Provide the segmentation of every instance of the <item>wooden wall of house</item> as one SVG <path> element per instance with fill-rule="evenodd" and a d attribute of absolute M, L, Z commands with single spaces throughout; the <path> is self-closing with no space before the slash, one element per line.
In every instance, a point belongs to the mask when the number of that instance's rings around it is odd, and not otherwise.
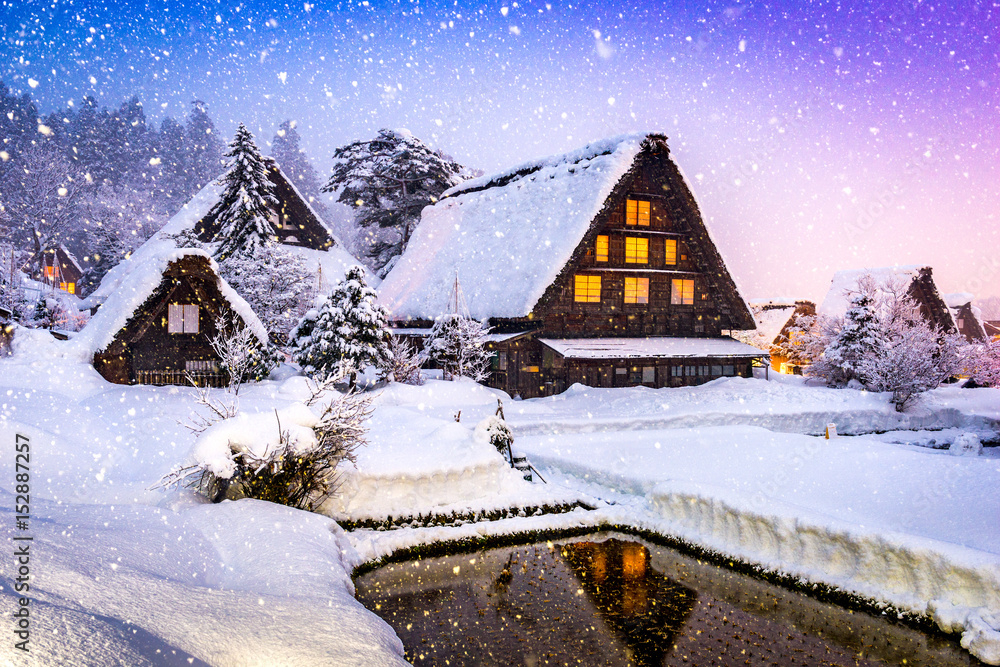
<path fill-rule="evenodd" d="M 691 224 L 700 213 L 691 210 L 675 167 L 666 155 L 655 154 L 639 160 L 630 176 L 618 186 L 577 250 L 534 309 L 532 320 L 541 321 L 545 335 L 569 337 L 634 336 L 719 336 L 723 330 L 752 327 L 752 318 L 748 312 L 741 318 L 734 315 L 732 302 L 736 300 L 740 309 L 746 308 L 734 290 L 729 290 L 721 276 L 725 269 L 701 224 Z M 575 278 L 576 274 L 601 276 L 601 303 L 575 301 Z M 649 279 L 648 304 L 625 304 L 625 277 L 640 277 Z M 626 205 L 629 198 L 651 202 L 649 227 L 626 224 Z M 694 304 L 670 304 L 673 279 L 694 279 Z M 644 263 L 626 263 L 626 237 L 646 239 L 648 243 L 648 261 Z M 607 236 L 609 243 L 608 261 L 598 261 L 595 251 L 597 236 Z M 669 238 L 677 242 L 676 264 L 666 264 L 666 242 Z"/>
<path fill-rule="evenodd" d="M 752 360 L 744 358 L 735 358 L 583 359 L 565 359 L 533 338 L 529 337 L 491 346 L 496 353 L 491 375 L 485 384 L 524 398 L 532 398 L 560 393 L 575 383 L 596 387 L 628 387 L 632 386 L 665 387 L 695 386 L 717 378 L 731 376 L 752 377 Z"/>

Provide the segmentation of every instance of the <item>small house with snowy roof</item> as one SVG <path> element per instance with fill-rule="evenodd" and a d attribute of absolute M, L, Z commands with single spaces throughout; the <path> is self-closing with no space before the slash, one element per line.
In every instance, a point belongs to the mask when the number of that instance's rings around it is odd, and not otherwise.
<path fill-rule="evenodd" d="M 981 309 L 973 305 L 973 295 L 969 293 L 953 293 L 944 295 L 944 299 L 953 317 L 957 330 L 970 342 L 982 342 L 988 340 L 986 329 L 986 324 L 982 317 Z"/>
<path fill-rule="evenodd" d="M 941 331 L 955 331 L 956 327 L 952 313 L 934 281 L 931 266 L 909 265 L 882 268 L 845 270 L 835 273 L 829 291 L 817 311 L 820 316 L 829 317 L 843 317 L 849 309 L 852 290 L 857 288 L 858 280 L 867 273 L 880 283 L 890 280 L 902 281 L 907 285 L 906 294 L 915 301 L 924 320 Z"/>
<path fill-rule="evenodd" d="M 643 385 L 655 387 L 697 384 L 722 376 L 750 376 L 752 363 L 768 354 L 731 338 L 725 332 L 754 328 L 753 318 L 707 229 L 690 187 L 671 158 L 665 135 L 635 134 L 599 141 L 572 152 L 527 163 L 501 173 L 469 180 L 444 192 L 440 201 L 424 209 L 411 241 L 379 289 L 379 298 L 402 331 L 425 332 L 436 318 L 454 311 L 455 282 L 460 284 L 471 317 L 488 322 L 492 329 L 489 339 L 495 353 L 489 385 L 523 397 L 557 394 L 575 382 L 600 387 Z"/>
<path fill-rule="evenodd" d="M 62 244 L 55 244 L 43 251 L 39 268 L 32 278 L 48 286 L 60 289 L 70 294 L 75 294 L 77 290 L 77 285 L 85 272 L 75 256 Z"/>
<path fill-rule="evenodd" d="M 816 305 L 810 301 L 784 298 L 750 300 L 749 305 L 757 326 L 754 331 L 742 333 L 736 337 L 742 341 L 769 352 L 772 369 L 781 373 L 801 374 L 803 360 L 790 353 L 790 343 L 794 342 L 795 330 L 800 324 L 799 318 L 816 316 Z"/>
<path fill-rule="evenodd" d="M 218 320 L 249 327 L 262 346 L 268 341 L 266 329 L 246 302 L 219 275 L 217 266 L 204 251 L 196 249 L 168 250 L 131 265 L 131 271 L 122 276 L 117 287 L 87 324 L 68 344 L 78 348 L 81 353 L 92 356 L 94 368 L 109 382 L 121 384 L 189 384 L 188 374 L 201 385 L 221 386 L 227 379 L 219 367 L 220 359 L 210 342 L 218 333 Z"/>

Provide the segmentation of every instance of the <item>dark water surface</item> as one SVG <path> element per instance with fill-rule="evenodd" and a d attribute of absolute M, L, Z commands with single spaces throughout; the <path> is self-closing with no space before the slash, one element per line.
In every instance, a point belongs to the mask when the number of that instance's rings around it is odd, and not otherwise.
<path fill-rule="evenodd" d="M 864 613 L 852 612 L 629 536 L 603 534 L 580 538 L 388 565 L 356 579 L 357 599 L 388 622 L 402 639 L 408 660 L 417 665 L 717 665 L 793 666 L 818 665 L 900 665 L 923 667 L 981 664 L 953 643 Z"/>

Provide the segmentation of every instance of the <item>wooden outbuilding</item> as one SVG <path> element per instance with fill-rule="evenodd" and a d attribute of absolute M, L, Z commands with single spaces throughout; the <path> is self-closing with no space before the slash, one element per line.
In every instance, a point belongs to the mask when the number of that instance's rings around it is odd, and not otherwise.
<path fill-rule="evenodd" d="M 69 342 L 93 354 L 93 366 L 107 381 L 122 384 L 189 384 L 189 376 L 200 385 L 221 386 L 227 380 L 219 365 L 220 359 L 210 342 L 218 333 L 217 323 L 221 318 L 232 325 L 249 327 L 261 344 L 266 344 L 267 334 L 262 324 L 246 302 L 219 276 L 216 265 L 204 251 L 192 249 L 182 249 L 160 255 L 139 266 L 122 278 L 118 287 L 83 329 Z"/>
<path fill-rule="evenodd" d="M 721 376 L 752 376 L 752 366 L 768 354 L 730 338 L 728 331 L 754 328 L 752 316 L 706 227 L 691 190 L 671 158 L 665 135 L 645 134 L 606 139 L 572 152 L 528 163 L 502 173 L 470 180 L 445 192 L 439 202 L 427 208 L 404 254 L 383 282 L 378 294 L 397 325 L 411 330 L 428 329 L 436 318 L 454 310 L 452 295 L 457 276 L 471 317 L 489 322 L 494 359 L 490 385 L 525 398 L 561 392 L 575 382 L 604 387 L 643 385 L 657 387 L 699 384 Z"/>

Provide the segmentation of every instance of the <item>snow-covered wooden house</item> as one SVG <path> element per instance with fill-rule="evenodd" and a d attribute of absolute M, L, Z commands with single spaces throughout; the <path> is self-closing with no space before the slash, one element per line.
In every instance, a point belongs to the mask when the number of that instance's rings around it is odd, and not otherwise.
<path fill-rule="evenodd" d="M 969 293 L 953 293 L 944 295 L 944 299 L 953 317 L 957 330 L 970 342 L 982 342 L 988 340 L 986 329 L 986 324 L 982 317 L 981 309 L 973 305 L 973 295 Z"/>
<path fill-rule="evenodd" d="M 412 331 L 429 328 L 434 319 L 455 310 L 451 297 L 457 276 L 471 316 L 493 326 L 490 338 L 495 354 L 489 385 L 526 397 L 557 393 L 574 383 L 605 387 L 644 385 L 655 387 L 697 384 L 722 376 L 750 376 L 752 363 L 768 354 L 725 335 L 726 331 L 754 328 L 753 318 L 707 229 L 691 190 L 671 156 L 664 135 L 644 134 L 606 139 L 569 153 L 527 163 L 504 172 L 467 181 L 443 193 L 441 201 L 427 208 L 406 250 L 382 284 L 378 295 L 398 326 Z"/>
<path fill-rule="evenodd" d="M 129 264 L 131 270 L 119 280 L 117 287 L 83 329 L 68 343 L 92 358 L 95 369 L 108 381 L 121 384 L 188 384 L 188 373 L 203 385 L 219 386 L 226 380 L 219 367 L 219 359 L 210 342 L 218 333 L 217 322 L 220 318 L 249 327 L 261 344 L 267 342 L 267 331 L 249 306 L 219 275 L 216 265 L 204 251 L 195 249 L 168 250 L 148 257 L 142 264 Z"/>
<path fill-rule="evenodd" d="M 934 281 L 931 267 L 919 265 L 847 270 L 839 271 L 834 275 L 829 291 L 817 310 L 818 315 L 826 317 L 843 317 L 850 305 L 850 291 L 856 289 L 859 278 L 869 273 L 878 283 L 884 283 L 889 280 L 900 281 L 906 284 L 906 294 L 914 299 L 925 321 L 942 331 L 956 331 L 956 325 L 951 311 Z"/>
<path fill-rule="evenodd" d="M 75 294 L 77 290 L 77 285 L 82 277 L 84 272 L 76 257 L 62 244 L 55 244 L 43 251 L 39 269 L 31 278 L 46 285 L 60 289 L 70 294 Z"/>
<path fill-rule="evenodd" d="M 789 355 L 789 344 L 793 342 L 795 328 L 799 326 L 799 317 L 816 316 L 816 305 L 810 301 L 780 298 L 750 300 L 749 304 L 757 327 L 753 332 L 742 332 L 734 337 L 770 353 L 771 369 L 782 373 L 801 374 L 802 359 Z"/>

